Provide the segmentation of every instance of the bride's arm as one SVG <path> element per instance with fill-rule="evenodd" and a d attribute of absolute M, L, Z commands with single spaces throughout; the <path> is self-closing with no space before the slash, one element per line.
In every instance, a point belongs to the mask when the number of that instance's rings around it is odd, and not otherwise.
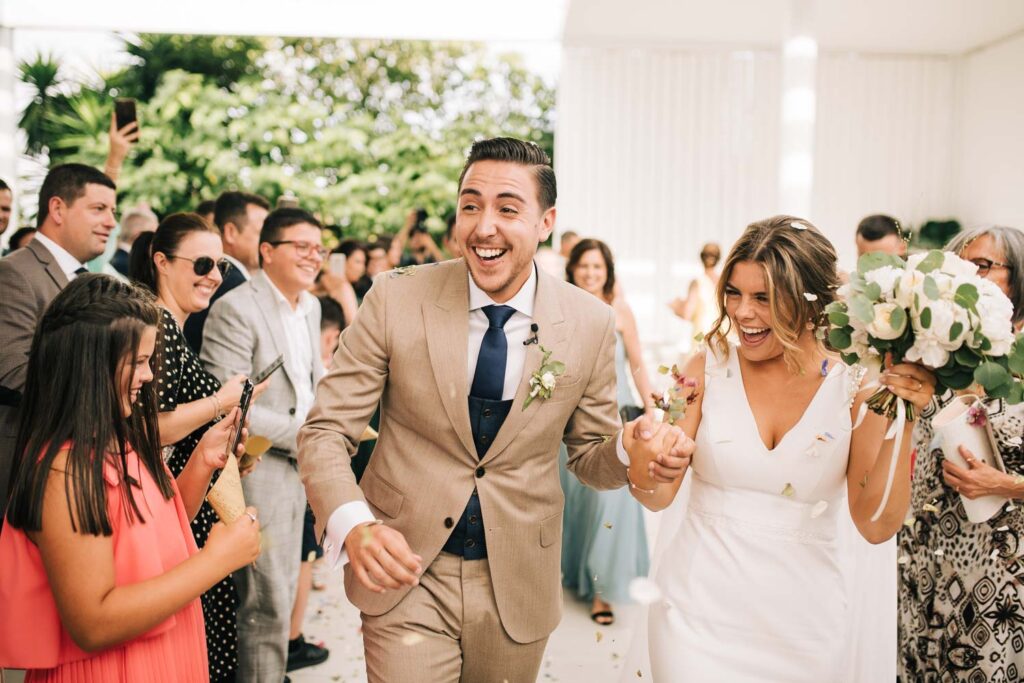
<path fill-rule="evenodd" d="M 677 424 L 690 439 L 695 439 L 700 422 L 704 387 L 705 353 L 696 353 L 685 365 L 683 374 L 696 380 L 698 385 L 694 388 L 696 399 L 687 407 L 685 417 Z M 683 476 L 669 484 L 663 483 L 656 485 L 654 489 L 647 490 L 630 486 L 630 492 L 642 505 L 653 511 L 659 511 L 668 507 L 674 499 L 685 477 L 685 471 Z"/>
<path fill-rule="evenodd" d="M 884 495 L 893 455 L 893 439 L 884 439 L 890 423 L 887 419 L 869 410 L 862 423 L 852 434 L 847 474 L 848 495 L 850 514 L 861 535 L 868 541 L 875 544 L 885 542 L 898 531 L 906 516 L 910 501 L 912 434 L 914 422 L 908 421 L 905 426 L 892 489 L 885 508 L 876 521 L 871 521 Z M 880 379 L 892 392 L 914 404 L 919 414 L 930 401 L 934 393 L 934 376 L 922 367 L 903 363 L 892 368 Z M 851 409 L 854 420 L 864 402 L 875 389 L 866 389 L 859 393 Z"/>

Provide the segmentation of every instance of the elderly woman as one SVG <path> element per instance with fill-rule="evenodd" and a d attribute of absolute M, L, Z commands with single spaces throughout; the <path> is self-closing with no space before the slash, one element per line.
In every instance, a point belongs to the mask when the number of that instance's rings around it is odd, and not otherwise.
<path fill-rule="evenodd" d="M 963 453 L 970 468 L 963 469 L 950 462 L 934 440 L 931 417 L 955 395 L 949 392 L 937 398 L 915 428 L 916 462 L 914 466 L 910 515 L 899 536 L 899 681 L 961 681 L 973 683 L 1021 680 L 1024 672 L 1024 562 L 1018 557 L 1024 550 L 1024 460 L 1020 442 L 1024 426 L 1024 404 L 1011 406 L 1001 399 L 985 399 L 987 419 L 1008 472 L 1001 472 Z M 965 231 L 951 241 L 947 249 L 978 265 L 978 274 L 996 283 L 1013 302 L 1013 326 L 1019 331 L 1024 319 L 1024 232 L 1014 228 L 994 227 Z M 970 499 L 989 494 L 1009 498 L 1013 501 L 986 523 L 969 522 L 959 495 Z"/>

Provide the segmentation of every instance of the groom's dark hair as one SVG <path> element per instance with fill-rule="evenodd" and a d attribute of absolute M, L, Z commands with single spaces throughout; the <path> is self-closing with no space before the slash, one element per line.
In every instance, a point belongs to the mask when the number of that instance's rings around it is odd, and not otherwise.
<path fill-rule="evenodd" d="M 489 160 L 509 162 L 532 167 L 538 188 L 538 198 L 542 212 L 555 205 L 557 193 L 556 180 L 551 160 L 541 148 L 534 143 L 513 138 L 500 137 L 474 142 L 459 178 L 459 191 L 470 166 L 475 162 Z"/>

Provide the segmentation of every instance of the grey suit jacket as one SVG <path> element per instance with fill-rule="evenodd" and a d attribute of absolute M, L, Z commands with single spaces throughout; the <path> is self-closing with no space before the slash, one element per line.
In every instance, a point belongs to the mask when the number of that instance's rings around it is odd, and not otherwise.
<path fill-rule="evenodd" d="M 29 351 L 38 322 L 47 306 L 68 283 L 68 279 L 51 253 L 40 242 L 32 241 L 27 246 L 12 253 L 0 261 L 0 363 L 0 386 L 19 393 L 24 389 Z M 0 510 L 5 509 L 17 433 L 17 408 L 0 405 Z"/>
<path fill-rule="evenodd" d="M 278 304 L 268 278 L 260 271 L 249 281 L 235 288 L 214 303 L 205 323 L 200 358 L 207 370 L 222 382 L 239 373 L 251 376 L 265 368 L 281 354 L 286 358 L 283 368 L 272 375 L 269 387 L 253 404 L 249 413 L 251 434 L 264 436 L 272 441 L 274 448 L 286 450 L 295 458 L 297 433 L 307 416 L 297 414 L 296 406 L 297 394 L 295 388 L 303 375 L 311 373 L 314 391 L 324 372 L 321 361 L 320 344 L 320 307 L 317 301 L 306 318 L 311 345 L 312 368 L 298 368 L 288 350 L 287 338 L 278 313 Z"/>

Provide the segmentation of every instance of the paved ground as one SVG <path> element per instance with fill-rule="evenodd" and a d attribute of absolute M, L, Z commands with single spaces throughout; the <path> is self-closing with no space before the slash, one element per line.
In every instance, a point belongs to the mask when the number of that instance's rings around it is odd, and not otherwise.
<path fill-rule="evenodd" d="M 617 623 L 611 627 L 599 627 L 590 620 L 587 606 L 566 595 L 564 618 L 550 639 L 538 683 L 601 683 L 618 681 L 637 612 L 635 607 L 617 608 Z M 366 681 L 362 652 L 358 612 L 346 600 L 341 584 L 338 580 L 329 583 L 325 591 L 311 594 L 305 629 L 307 639 L 322 640 L 331 651 L 330 659 L 322 665 L 289 674 L 294 683 L 361 683 Z"/>

